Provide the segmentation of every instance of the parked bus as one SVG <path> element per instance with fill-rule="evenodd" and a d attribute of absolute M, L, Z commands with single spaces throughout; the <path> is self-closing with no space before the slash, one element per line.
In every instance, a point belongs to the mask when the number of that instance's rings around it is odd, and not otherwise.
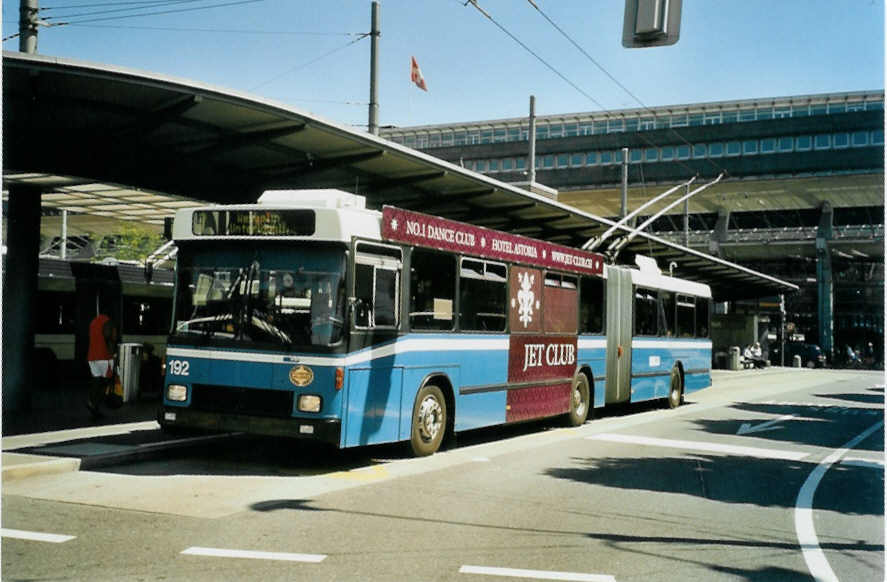
<path fill-rule="evenodd" d="M 415 455 L 433 454 L 447 434 L 488 426 L 562 415 L 571 426 L 583 424 L 593 409 L 612 403 L 659 399 L 678 407 L 685 393 L 710 386 L 709 287 L 662 275 L 651 260 L 639 260 L 639 269 L 606 265 L 601 255 L 388 206 L 380 212 L 365 209 L 363 197 L 336 191 L 266 192 L 255 205 L 218 206 L 177 211 L 172 229 L 178 252 L 174 326 L 168 341 L 164 402 L 158 418 L 165 429 L 195 428 L 311 438 L 346 447 L 408 440 Z"/>
<path fill-rule="evenodd" d="M 128 263 L 105 264 L 40 257 L 39 261 L 37 302 L 39 306 L 35 317 L 36 379 L 39 385 L 57 386 L 59 382 L 87 378 L 86 356 L 88 347 L 88 326 L 100 308 L 105 309 L 121 324 L 121 342 L 151 344 L 157 357 L 163 357 L 172 314 L 173 284 L 173 271 L 166 269 L 155 269 L 148 279 L 142 266 Z"/>

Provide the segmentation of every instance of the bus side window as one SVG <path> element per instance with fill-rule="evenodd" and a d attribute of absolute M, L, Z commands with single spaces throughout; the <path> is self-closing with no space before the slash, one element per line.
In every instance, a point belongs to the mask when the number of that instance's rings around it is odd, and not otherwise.
<path fill-rule="evenodd" d="M 411 328 L 418 330 L 452 330 L 455 320 L 453 310 L 455 294 L 455 257 L 447 254 L 419 249 L 412 250 L 410 281 L 410 297 L 409 316 Z"/>
<path fill-rule="evenodd" d="M 354 324 L 358 327 L 370 327 L 370 315 L 372 308 L 373 284 L 373 267 L 369 265 L 358 264 L 356 267 L 356 273 L 355 294 L 356 300 L 354 306 Z"/>
<path fill-rule="evenodd" d="M 676 333 L 678 337 L 694 337 L 696 333 L 695 322 L 696 307 L 695 304 L 695 297 L 683 295 L 677 295 L 677 308 Z"/>
<path fill-rule="evenodd" d="M 711 299 L 699 298 L 696 303 L 696 337 L 705 338 L 709 338 L 709 323 Z"/>
<path fill-rule="evenodd" d="M 604 282 L 602 278 L 582 277 L 580 283 L 580 313 L 579 332 L 587 334 L 599 334 L 603 333 L 605 308 L 604 297 Z"/>
<path fill-rule="evenodd" d="M 662 336 L 671 337 L 675 335 L 675 297 L 674 293 L 666 291 L 658 291 L 657 311 L 658 327 L 658 335 Z"/>
<path fill-rule="evenodd" d="M 397 271 L 376 268 L 376 276 L 374 294 L 375 304 L 374 302 L 373 316 L 375 326 L 397 326 L 397 311 L 396 306 L 398 282 Z"/>
<path fill-rule="evenodd" d="M 460 271 L 460 329 L 468 331 L 505 331 L 507 316 L 506 302 L 507 292 L 507 270 L 505 264 L 463 258 Z"/>
<path fill-rule="evenodd" d="M 396 327 L 399 323 L 400 273 L 401 265 L 399 248 L 377 247 L 358 243 L 355 270 L 355 290 L 353 310 L 354 326 L 363 328 L 378 327 Z M 371 249 L 384 255 L 370 255 L 365 252 Z"/>
<path fill-rule="evenodd" d="M 655 336 L 658 334 L 657 323 L 657 292 L 649 289 L 637 288 L 635 291 L 635 335 L 640 336 Z"/>

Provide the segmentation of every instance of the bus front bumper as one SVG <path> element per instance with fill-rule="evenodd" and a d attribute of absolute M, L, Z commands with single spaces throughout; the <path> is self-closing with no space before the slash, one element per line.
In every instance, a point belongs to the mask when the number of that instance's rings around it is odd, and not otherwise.
<path fill-rule="evenodd" d="M 158 421 L 164 429 L 196 429 L 217 432 L 240 432 L 257 435 L 278 436 L 315 440 L 338 446 L 340 442 L 341 424 L 339 419 L 271 418 L 224 413 L 224 414 L 191 410 L 187 408 L 163 406 L 158 410 Z"/>

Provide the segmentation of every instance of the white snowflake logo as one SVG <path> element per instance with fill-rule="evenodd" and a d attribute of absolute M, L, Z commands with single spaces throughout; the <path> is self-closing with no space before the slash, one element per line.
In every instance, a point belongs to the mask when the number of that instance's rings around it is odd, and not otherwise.
<path fill-rule="evenodd" d="M 398 222 L 396 218 L 393 218 L 390 223 L 390 224 L 392 231 L 397 231 L 398 227 Z"/>
<path fill-rule="evenodd" d="M 535 299 L 535 295 L 532 288 L 534 282 L 535 276 L 525 272 L 526 273 L 517 273 L 521 288 L 517 294 L 517 298 L 519 303 L 519 320 L 526 328 L 532 320 L 533 311 Z"/>

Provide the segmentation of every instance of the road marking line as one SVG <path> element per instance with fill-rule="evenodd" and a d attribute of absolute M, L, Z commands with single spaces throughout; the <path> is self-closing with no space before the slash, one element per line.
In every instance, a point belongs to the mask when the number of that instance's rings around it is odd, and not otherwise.
<path fill-rule="evenodd" d="M 361 482 L 371 482 L 386 479 L 390 476 L 385 464 L 379 464 L 366 467 L 362 467 L 346 471 L 342 471 L 331 473 L 325 476 L 330 478 Z"/>
<path fill-rule="evenodd" d="M 866 438 L 884 426 L 885 422 L 881 421 L 866 430 L 834 452 L 821 462 L 817 466 L 810 474 L 799 491 L 795 507 L 795 527 L 799 543 L 808 569 L 816 581 L 831 581 L 838 582 L 838 578 L 830 566 L 824 553 L 820 547 L 813 520 L 813 501 L 815 492 L 821 480 L 830 467 Z"/>
<path fill-rule="evenodd" d="M 872 460 L 860 458 L 846 458 L 841 461 L 841 465 L 847 465 L 865 468 L 868 468 L 880 470 L 884 470 L 884 460 Z"/>
<path fill-rule="evenodd" d="M 734 455 L 783 460 L 800 460 L 808 456 L 807 453 L 760 448 L 756 447 L 739 446 L 692 441 L 665 439 L 619 434 L 605 433 L 586 437 L 586 440 L 600 440 L 604 441 L 681 449 L 722 453 Z"/>
<path fill-rule="evenodd" d="M 459 573 L 468 574 L 475 574 L 508 577 L 529 578 L 547 580 L 557 580 L 581 582 L 616 582 L 615 577 L 608 575 L 565 572 L 520 569 L 489 567 L 464 565 L 460 568 Z"/>
<path fill-rule="evenodd" d="M 328 556 L 324 555 L 254 551 L 200 547 L 191 547 L 181 552 L 181 554 L 215 557 L 271 560 L 301 562 L 318 563 L 322 561 Z"/>
<path fill-rule="evenodd" d="M 6 537 L 33 541 L 37 541 L 53 543 L 63 543 L 75 539 L 75 536 L 45 533 L 21 530 L 14 529 L 2 528 L 0 531 L 0 537 Z"/>

